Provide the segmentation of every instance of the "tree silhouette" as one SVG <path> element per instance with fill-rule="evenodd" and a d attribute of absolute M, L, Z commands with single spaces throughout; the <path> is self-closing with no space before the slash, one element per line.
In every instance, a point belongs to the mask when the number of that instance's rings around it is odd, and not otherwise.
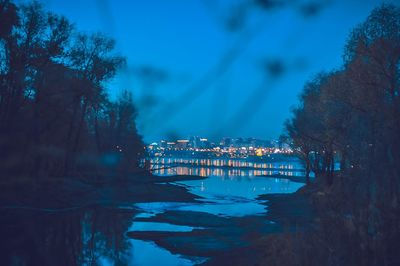
<path fill-rule="evenodd" d="M 2 151 L 0 169 L 10 175 L 31 176 L 39 179 L 54 176 L 74 176 L 89 173 L 98 173 L 101 167 L 115 167 L 126 173 L 137 169 L 138 153 L 142 151 L 141 139 L 137 134 L 135 125 L 136 111 L 132 102 L 132 96 L 126 93 L 116 102 L 111 102 L 105 91 L 106 83 L 114 77 L 118 69 L 124 65 L 125 59 L 114 52 L 115 41 L 101 34 L 81 34 L 63 17 L 44 11 L 43 7 L 37 2 L 16 6 L 12 1 L 0 1 L 0 21 L 2 25 L 0 35 L 0 54 L 2 59 L 0 67 L 0 147 Z M 123 146 L 124 152 L 119 152 L 121 162 L 116 165 L 102 165 L 104 154 L 115 152 L 116 146 Z M 115 114 L 115 128 L 110 128 Z M 113 134 L 112 139 L 106 140 L 107 134 Z"/>

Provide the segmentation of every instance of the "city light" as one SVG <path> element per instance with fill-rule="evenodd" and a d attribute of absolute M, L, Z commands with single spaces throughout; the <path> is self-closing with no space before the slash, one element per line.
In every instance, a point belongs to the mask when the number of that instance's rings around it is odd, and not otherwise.
<path fill-rule="evenodd" d="M 271 154 L 277 154 L 290 155 L 294 152 L 288 145 L 281 145 L 278 141 L 272 140 L 261 140 L 253 138 L 223 138 L 221 141 L 213 142 L 206 138 L 195 137 L 191 137 L 187 139 L 170 140 L 170 141 L 163 140 L 151 143 L 147 148 L 148 156 L 153 157 L 169 157 L 174 156 L 185 157 L 214 158 L 218 157 L 235 158 L 264 158 L 270 158 Z"/>

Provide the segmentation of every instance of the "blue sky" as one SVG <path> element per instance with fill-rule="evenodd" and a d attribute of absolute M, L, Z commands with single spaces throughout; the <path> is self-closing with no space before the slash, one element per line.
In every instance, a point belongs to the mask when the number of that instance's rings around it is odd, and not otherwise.
<path fill-rule="evenodd" d="M 318 72 L 332 70 L 341 66 L 344 45 L 351 29 L 364 20 L 372 9 L 384 1 L 370 0 L 326 1 L 314 15 L 305 16 L 302 10 L 311 1 L 290 1 L 290 5 L 266 10 L 242 3 L 250 0 L 237 1 L 187 0 L 135 0 L 131 1 L 123 0 L 48 0 L 43 2 L 47 8 L 70 19 L 78 29 L 87 32 L 101 31 L 117 39 L 117 52 L 127 57 L 128 70 L 122 71 L 109 85 L 109 94 L 114 97 L 124 88 L 133 92 L 138 108 L 138 127 L 146 142 L 171 137 L 186 137 L 190 135 L 199 135 L 211 138 L 226 136 L 256 137 L 266 139 L 277 138 L 282 130 L 284 121 L 290 116 L 290 108 L 297 104 L 298 96 L 305 82 Z M 243 15 L 240 26 L 234 29 L 228 27 L 232 14 Z M 157 74 L 158 80 L 146 78 L 139 74 L 141 69 L 151 69 Z M 224 57 L 228 63 L 220 65 Z"/>

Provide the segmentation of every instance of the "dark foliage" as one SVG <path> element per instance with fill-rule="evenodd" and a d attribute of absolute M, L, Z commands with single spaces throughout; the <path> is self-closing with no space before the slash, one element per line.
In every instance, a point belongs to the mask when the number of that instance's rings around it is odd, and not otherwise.
<path fill-rule="evenodd" d="M 297 253 L 295 261 L 309 265 L 400 265 L 400 256 L 395 250 L 400 240 L 400 201 L 400 68 L 400 8 L 390 5 L 383 5 L 373 10 L 367 20 L 351 32 L 345 51 L 344 66 L 341 70 L 319 75 L 306 85 L 300 98 L 301 104 L 293 110 L 293 118 L 286 123 L 285 138 L 305 161 L 307 172 L 313 171 L 316 176 L 316 183 L 308 186 L 316 191 L 311 196 L 320 212 L 317 230 L 308 236 L 292 240 L 302 247 L 302 251 Z M 340 171 L 334 171 L 334 162 L 340 162 Z"/>
<path fill-rule="evenodd" d="M 138 157 L 143 148 L 135 126 L 136 111 L 132 101 L 132 95 L 125 91 L 116 102 L 110 101 L 105 91 L 106 84 L 124 63 L 124 59 L 114 53 L 114 41 L 100 34 L 87 35 L 76 31 L 66 18 L 44 11 L 41 5 L 35 2 L 25 5 L 17 5 L 7 0 L 0 0 L 0 133 L 0 171 L 4 179 L 18 176 L 31 177 L 37 179 L 56 176 L 60 177 L 86 175 L 94 176 L 106 170 L 122 174 L 136 170 Z"/>

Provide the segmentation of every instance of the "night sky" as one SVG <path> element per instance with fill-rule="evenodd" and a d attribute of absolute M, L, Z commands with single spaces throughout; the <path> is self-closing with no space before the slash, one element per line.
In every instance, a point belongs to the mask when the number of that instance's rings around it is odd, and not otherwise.
<path fill-rule="evenodd" d="M 282 131 L 283 123 L 290 115 L 290 110 L 298 101 L 298 96 L 305 82 L 318 72 L 332 70 L 341 66 L 344 45 L 351 29 L 364 20 L 372 9 L 384 1 L 372 0 L 327 1 L 322 4 L 311 5 L 322 1 L 289 1 L 291 4 L 264 9 L 254 5 L 245 5 L 246 1 L 154 0 L 133 1 L 119 0 L 48 0 L 43 2 L 49 10 L 66 16 L 80 30 L 87 32 L 100 31 L 112 36 L 117 42 L 117 52 L 127 57 L 128 66 L 109 85 L 109 92 L 113 97 L 125 88 L 133 91 L 139 114 L 138 127 L 146 142 L 167 138 L 186 137 L 190 135 L 198 135 L 210 138 L 218 138 L 223 136 L 238 137 L 277 138 Z"/>

